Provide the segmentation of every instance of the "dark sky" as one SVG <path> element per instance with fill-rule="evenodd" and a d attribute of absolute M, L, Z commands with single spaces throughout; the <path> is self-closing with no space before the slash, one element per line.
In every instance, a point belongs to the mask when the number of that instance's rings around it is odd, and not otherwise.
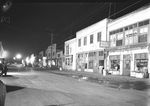
<path fill-rule="evenodd" d="M 53 43 L 57 43 L 58 50 L 59 49 L 63 49 L 63 43 L 67 40 L 75 37 L 75 32 L 80 30 L 105 18 L 108 17 L 109 13 L 109 7 L 110 3 L 111 3 L 110 15 L 114 14 L 120 10 L 125 8 L 129 6 L 129 5 L 133 5 L 124 11 L 123 11 L 118 14 L 112 16 L 111 18 L 116 18 L 136 9 L 148 3 L 143 0 L 139 0 L 138 4 L 134 1 L 136 0 L 130 0 L 126 2 L 97 2 L 96 1 L 92 2 L 65 2 L 67 1 L 61 2 L 53 2 L 41 0 L 40 2 L 36 2 L 36 0 L 31 2 L 23 0 L 14 1 L 10 0 L 12 1 L 12 5 L 9 9 L 9 10 L 5 12 L 1 12 L 0 16 L 6 20 L 0 23 L 0 41 L 2 41 L 4 49 L 8 50 L 10 54 L 10 57 L 14 56 L 17 53 L 21 53 L 25 56 L 29 55 L 32 53 L 37 53 L 42 50 L 44 50 L 50 45 L 51 41 L 51 37 L 49 33 L 49 32 L 53 32 Z M 136 3 L 135 5 L 132 4 Z"/>

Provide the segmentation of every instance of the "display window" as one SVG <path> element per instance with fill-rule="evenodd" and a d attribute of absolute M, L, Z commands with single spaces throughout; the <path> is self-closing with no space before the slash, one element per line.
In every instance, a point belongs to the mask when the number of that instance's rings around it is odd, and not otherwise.
<path fill-rule="evenodd" d="M 148 54 L 146 53 L 142 53 L 138 54 L 135 54 L 135 71 L 140 72 L 144 72 L 145 70 L 143 69 L 148 69 Z"/>
<path fill-rule="evenodd" d="M 119 71 L 120 69 L 120 55 L 113 55 L 115 56 L 111 56 L 109 57 L 110 61 L 110 66 L 111 70 L 113 70 L 117 71 L 115 70 Z"/>

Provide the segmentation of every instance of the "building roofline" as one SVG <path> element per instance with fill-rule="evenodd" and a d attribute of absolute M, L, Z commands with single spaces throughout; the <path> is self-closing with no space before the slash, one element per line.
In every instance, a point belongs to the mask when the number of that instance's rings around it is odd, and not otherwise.
<path fill-rule="evenodd" d="M 76 32 L 76 34 L 83 31 L 84 30 L 86 30 L 91 27 L 95 25 L 100 23 L 101 22 L 105 20 L 109 21 L 109 19 L 107 18 L 105 18 L 95 23 L 84 28 Z"/>
<path fill-rule="evenodd" d="M 108 22 L 110 23 L 114 22 L 120 19 L 128 16 L 132 14 L 134 14 L 147 9 L 150 8 L 150 3 L 146 4 L 143 6 L 131 12 L 119 17 L 115 19 L 113 19 L 110 21 Z"/>

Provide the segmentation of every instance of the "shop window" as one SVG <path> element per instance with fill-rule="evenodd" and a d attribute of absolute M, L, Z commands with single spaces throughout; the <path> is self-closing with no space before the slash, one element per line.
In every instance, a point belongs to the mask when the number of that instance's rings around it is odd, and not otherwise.
<path fill-rule="evenodd" d="M 119 70 L 120 68 L 120 55 L 112 55 L 114 56 L 109 56 L 110 62 L 110 66 L 111 64 L 110 68 L 113 70 Z"/>
<path fill-rule="evenodd" d="M 92 59 L 90 62 L 89 60 L 89 69 L 93 69 L 94 64 Z"/>
<path fill-rule="evenodd" d="M 142 72 L 146 71 L 145 70 L 143 70 L 148 68 L 148 54 L 146 53 L 138 53 L 140 54 L 135 54 L 135 71 Z"/>
<path fill-rule="evenodd" d="M 114 70 L 119 70 L 120 69 L 120 65 L 119 62 L 121 61 L 117 60 L 113 60 L 109 61 L 111 62 L 111 69 Z"/>

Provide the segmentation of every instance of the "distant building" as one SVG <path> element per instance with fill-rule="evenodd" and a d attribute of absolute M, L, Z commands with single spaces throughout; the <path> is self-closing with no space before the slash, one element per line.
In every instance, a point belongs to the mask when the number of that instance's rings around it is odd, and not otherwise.
<path fill-rule="evenodd" d="M 108 35 L 109 33 L 108 39 L 110 40 L 110 44 L 109 53 L 107 64 L 109 65 L 109 72 L 113 74 L 125 75 L 130 76 L 142 77 L 144 70 L 148 70 L 150 74 L 150 6 L 148 5 L 128 14 L 123 16 L 119 18 L 114 20 L 108 24 Z M 118 68 L 119 66 L 119 70 Z"/>
<path fill-rule="evenodd" d="M 65 42 L 64 52 L 65 64 L 64 68 L 68 70 L 76 70 L 76 50 L 77 42 L 76 38 L 74 38 Z"/>
<path fill-rule="evenodd" d="M 106 59 L 105 58 L 105 48 L 109 47 L 108 46 L 108 40 L 106 36 L 107 36 L 107 24 L 109 20 L 108 19 L 104 19 L 88 27 L 81 30 L 76 33 L 77 44 L 76 51 L 77 55 L 76 62 L 76 67 L 78 71 L 96 72 L 99 72 L 99 66 L 106 67 L 105 64 Z"/>
<path fill-rule="evenodd" d="M 56 66 L 59 67 L 63 68 L 64 56 L 63 51 L 61 50 L 57 50 L 56 55 Z"/>
<path fill-rule="evenodd" d="M 39 52 L 38 59 L 40 68 L 41 67 L 43 67 L 44 66 L 43 61 L 44 63 L 43 59 L 44 55 L 44 51 L 40 51 L 42 52 Z"/>
<path fill-rule="evenodd" d="M 49 67 L 50 66 L 51 68 L 51 65 L 56 65 L 56 55 L 57 57 L 56 52 L 56 44 L 53 44 L 49 46 L 48 47 L 46 50 L 47 63 Z"/>

